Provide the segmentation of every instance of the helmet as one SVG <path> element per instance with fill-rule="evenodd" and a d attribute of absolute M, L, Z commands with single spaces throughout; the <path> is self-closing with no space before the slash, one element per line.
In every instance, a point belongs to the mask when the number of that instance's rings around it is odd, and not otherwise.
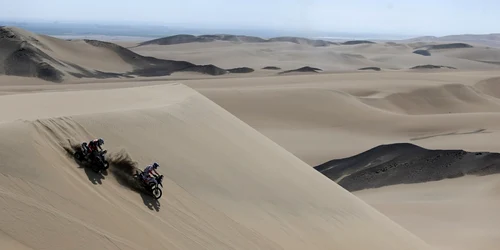
<path fill-rule="evenodd" d="M 98 139 L 98 144 L 101 145 L 105 144 L 104 143 L 104 140 L 101 138 Z"/>
<path fill-rule="evenodd" d="M 152 164 L 152 166 L 155 170 L 156 169 L 159 167 L 159 164 L 155 162 Z"/>

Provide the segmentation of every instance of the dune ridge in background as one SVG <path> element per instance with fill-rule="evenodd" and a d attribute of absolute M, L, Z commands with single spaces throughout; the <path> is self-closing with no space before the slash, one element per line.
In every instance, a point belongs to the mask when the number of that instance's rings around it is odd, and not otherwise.
<path fill-rule="evenodd" d="M 195 89 L 270 138 L 312 166 L 318 165 L 333 159 L 349 157 L 379 145 L 397 142 L 410 142 L 422 147 L 438 149 L 462 149 L 466 151 L 479 151 L 500 152 L 500 148 L 491 143 L 484 143 L 494 140 L 500 119 L 499 92 L 496 83 L 495 72 L 462 72 L 429 74 L 393 72 L 391 73 L 377 74 L 378 79 L 374 82 L 372 73 L 270 77 L 262 78 L 258 81 L 251 79 L 190 80 L 184 83 Z M 471 131 L 484 131 L 467 136 Z M 467 140 L 468 137 L 477 138 L 473 140 Z"/>
<path fill-rule="evenodd" d="M 273 42 L 237 42 L 229 40 L 218 40 L 182 42 L 171 43 L 166 47 L 160 40 L 141 43 L 139 47 L 132 43 L 127 46 L 131 50 L 142 55 L 153 56 L 164 59 L 185 60 L 198 64 L 212 63 L 224 68 L 247 67 L 258 69 L 271 65 L 286 70 L 291 70 L 307 66 L 321 69 L 327 72 L 356 71 L 361 68 L 379 68 L 383 71 L 408 71 L 412 68 L 421 65 L 432 65 L 456 68 L 460 70 L 500 70 L 500 57 L 495 55 L 500 54 L 500 48 L 490 48 L 485 46 L 453 43 L 438 44 L 420 43 L 373 42 L 367 41 L 348 41 L 338 45 L 334 44 L 316 47 L 303 43 L 286 40 L 277 40 Z M 427 71 L 436 70 L 430 67 Z M 422 52 L 429 56 L 421 56 Z M 418 50 L 420 54 L 413 53 Z"/>
<path fill-rule="evenodd" d="M 28 77 L 34 77 L 53 82 L 59 82 L 81 78 L 105 79 L 110 78 L 125 78 L 159 76 L 168 76 L 175 72 L 194 72 L 211 75 L 221 75 L 229 73 L 231 69 L 222 69 L 212 64 L 198 65 L 185 61 L 179 61 L 163 59 L 158 59 L 154 57 L 145 57 L 113 43 L 94 40 L 73 40 L 69 41 L 43 35 L 39 35 L 13 27 L 0 27 L 0 74 Z"/>
<path fill-rule="evenodd" d="M 183 34 L 178 35 L 170 36 L 151 40 L 142 42 L 137 45 L 139 46 L 150 45 L 154 44 L 161 45 L 170 45 L 177 44 L 201 42 L 203 43 L 217 41 L 228 41 L 232 42 L 253 43 L 285 42 L 289 42 L 299 44 L 303 44 L 312 46 L 317 47 L 328 46 L 336 43 L 323 40 L 315 40 L 306 38 L 296 37 L 277 37 L 268 39 L 264 39 L 259 37 L 252 36 L 236 35 L 223 34 L 215 35 L 202 35 L 198 36 Z"/>
<path fill-rule="evenodd" d="M 239 74 L 243 73 L 248 76 L 279 75 L 279 73 L 260 69 L 270 65 L 281 68 L 286 72 L 304 68 L 319 68 L 325 73 L 334 72 L 357 71 L 361 69 L 376 69 L 376 71 L 409 71 L 417 69 L 425 72 L 441 70 L 500 70 L 500 49 L 459 43 L 438 44 L 416 43 L 376 42 L 361 40 L 346 41 L 338 44 L 321 40 L 291 37 L 282 37 L 267 39 L 246 36 L 224 35 L 205 35 L 201 36 L 181 35 L 153 40 L 142 43 L 121 46 L 114 43 L 95 40 L 64 40 L 48 36 L 36 34 L 14 27 L 0 27 L 0 74 L 13 76 L 32 77 L 52 82 L 73 82 L 86 79 L 117 79 L 153 77 L 167 79 L 171 79 L 172 73 L 181 74 L 184 78 L 193 73 L 201 73 L 205 78 L 218 76 Z M 316 71 L 307 71 L 300 74 L 314 73 Z M 172 44 L 167 46 L 158 44 Z"/>
<path fill-rule="evenodd" d="M 0 96 L 2 116 L 0 150 L 2 172 L 0 186 L 1 225 L 3 233 L 10 236 L 0 244 L 19 244 L 32 249 L 295 249 L 428 249 L 426 244 L 331 181 L 203 96 L 180 84 L 172 84 L 148 87 L 21 94 Z M 63 146 L 68 146 L 68 139 L 77 142 L 86 140 L 103 135 L 110 154 L 124 152 L 141 167 L 153 161 L 158 161 L 165 176 L 163 198 L 158 202 L 120 185 L 113 173 L 113 166 L 107 175 L 100 176 L 79 167 L 66 153 Z M 21 106 L 14 112 L 7 107 L 14 97 L 19 103 L 30 102 L 32 106 Z M 100 104 L 79 105 L 90 97 L 103 100 Z M 66 106 L 59 105 L 64 100 L 70 101 Z M 141 95 L 148 98 L 130 98 Z"/>
<path fill-rule="evenodd" d="M 425 36 L 402 40 L 402 42 L 414 43 L 418 42 L 433 43 L 457 42 L 468 43 L 472 43 L 479 44 L 483 46 L 489 46 L 500 47 L 500 33 L 494 33 L 490 34 L 472 34 L 450 35 L 438 37 L 434 36 Z"/>

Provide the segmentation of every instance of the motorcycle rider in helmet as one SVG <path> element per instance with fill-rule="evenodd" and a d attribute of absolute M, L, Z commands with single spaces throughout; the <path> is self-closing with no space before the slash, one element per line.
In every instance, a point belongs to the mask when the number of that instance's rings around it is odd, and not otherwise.
<path fill-rule="evenodd" d="M 149 165 L 144 169 L 142 174 L 141 175 L 143 180 L 146 184 L 150 184 L 152 182 L 156 184 L 154 185 L 157 185 L 157 181 L 156 181 L 155 177 L 159 175 L 159 174 L 156 169 L 159 167 L 159 164 L 155 162 L 153 164 Z M 152 173 L 152 177 L 151 175 Z"/>
<path fill-rule="evenodd" d="M 98 149 L 102 151 L 102 147 L 100 147 L 104 144 L 104 140 L 101 138 L 97 139 L 95 139 L 90 141 L 87 146 L 88 148 L 88 155 L 95 156 L 95 154 L 99 151 L 97 151 Z"/>

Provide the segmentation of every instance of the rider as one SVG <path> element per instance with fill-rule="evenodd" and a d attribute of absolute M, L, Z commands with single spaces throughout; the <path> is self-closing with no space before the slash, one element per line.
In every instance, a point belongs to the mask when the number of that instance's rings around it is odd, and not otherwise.
<path fill-rule="evenodd" d="M 153 183 L 157 184 L 155 177 L 159 175 L 159 174 L 156 169 L 159 167 L 159 164 L 155 162 L 153 164 L 149 165 L 143 170 L 142 177 L 145 182 L 148 183 L 155 182 Z M 153 174 L 153 176 L 149 175 L 152 174 Z"/>
<path fill-rule="evenodd" d="M 97 139 L 95 139 L 90 141 L 87 146 L 89 150 L 88 153 L 89 155 L 92 154 L 96 153 L 98 149 L 102 151 L 102 147 L 100 147 L 104 144 L 104 140 L 101 138 Z"/>

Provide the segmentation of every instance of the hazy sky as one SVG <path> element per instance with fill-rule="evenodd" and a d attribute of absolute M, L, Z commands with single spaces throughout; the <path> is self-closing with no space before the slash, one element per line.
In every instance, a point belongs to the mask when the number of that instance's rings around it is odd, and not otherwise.
<path fill-rule="evenodd" d="M 106 21 L 124 24 L 131 22 L 143 22 L 159 24 L 181 24 L 202 27 L 211 26 L 225 28 L 267 28 L 330 31 L 337 31 L 430 35 L 438 35 L 472 33 L 500 33 L 500 0 L 420 0 L 416 1 L 404 0 L 394 1 L 374 0 L 241 0 L 92 0 L 0 0 L 2 8 L 2 18 L 21 20 L 43 19 L 50 21 L 86 21 L 99 22 Z"/>

